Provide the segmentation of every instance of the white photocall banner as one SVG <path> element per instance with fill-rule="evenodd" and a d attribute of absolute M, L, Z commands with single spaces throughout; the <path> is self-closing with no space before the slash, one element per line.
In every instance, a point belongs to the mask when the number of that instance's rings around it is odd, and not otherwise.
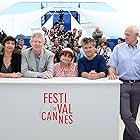
<path fill-rule="evenodd" d="M 109 80 L 99 80 L 95 81 L 79 78 L 75 79 L 69 78 L 59 80 L 59 78 L 49 80 L 43 79 L 29 79 L 31 78 L 23 79 L 0 79 L 0 140 L 49 140 L 47 139 L 55 140 L 93 140 L 118 140 L 118 131 L 119 109 L 119 92 L 120 84 L 119 80 L 113 82 Z"/>

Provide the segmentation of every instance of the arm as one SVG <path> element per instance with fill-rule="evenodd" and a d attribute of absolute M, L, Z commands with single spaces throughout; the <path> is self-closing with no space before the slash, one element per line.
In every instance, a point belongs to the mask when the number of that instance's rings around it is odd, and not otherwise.
<path fill-rule="evenodd" d="M 116 75 L 116 69 L 112 67 L 109 67 L 108 71 L 109 77 L 109 79 L 113 80 L 118 79 Z"/>
<path fill-rule="evenodd" d="M 46 65 L 47 69 L 44 73 L 43 71 L 43 78 L 48 79 L 52 78 L 53 77 L 54 69 L 54 55 L 52 52 L 48 58 L 47 63 L 46 61 L 47 65 L 47 67 Z"/>
<path fill-rule="evenodd" d="M 23 75 L 19 72 L 15 73 L 16 72 L 10 73 L 4 73 L 0 72 L 0 78 L 19 78 Z"/>
<path fill-rule="evenodd" d="M 117 61 L 119 61 L 118 54 L 118 47 L 116 46 L 111 54 L 108 64 L 109 66 L 108 71 L 109 79 L 114 80 L 118 78 L 116 74 L 116 69 L 119 62 Z"/>
<path fill-rule="evenodd" d="M 82 72 L 81 76 L 88 79 L 93 80 L 101 78 L 104 78 L 105 77 L 105 73 L 104 72 L 100 72 L 98 73 L 92 70 L 92 71 L 88 73 L 89 72 Z"/>

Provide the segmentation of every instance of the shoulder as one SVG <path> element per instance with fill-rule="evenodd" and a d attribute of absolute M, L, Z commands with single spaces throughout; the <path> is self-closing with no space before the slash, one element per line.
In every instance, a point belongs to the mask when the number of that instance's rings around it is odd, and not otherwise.
<path fill-rule="evenodd" d="M 123 43 L 119 44 L 116 45 L 113 50 L 113 53 L 118 53 L 118 51 L 122 52 L 123 51 L 127 50 L 128 43 L 127 45 L 124 41 Z"/>
<path fill-rule="evenodd" d="M 3 53 L 1 53 L 0 56 L 0 58 L 3 58 Z"/>
<path fill-rule="evenodd" d="M 54 66 L 54 68 L 56 68 L 60 67 L 60 61 L 59 63 L 55 63 Z"/>
<path fill-rule="evenodd" d="M 17 54 L 13 53 L 12 55 L 12 59 L 15 60 L 21 60 L 21 54 Z"/>
<path fill-rule="evenodd" d="M 0 62 L 2 62 L 3 58 L 3 54 L 0 54 Z"/>
<path fill-rule="evenodd" d="M 52 56 L 54 56 L 54 53 L 49 50 L 48 50 L 44 48 L 42 48 L 45 54 Z"/>
<path fill-rule="evenodd" d="M 12 56 L 12 57 L 19 58 L 21 57 L 21 54 L 17 54 L 13 53 Z"/>
<path fill-rule="evenodd" d="M 123 47 L 127 46 L 126 42 L 122 42 L 124 43 L 117 44 L 114 48 L 114 49 L 117 48 L 117 49 L 120 48 L 125 48 Z"/>
<path fill-rule="evenodd" d="M 95 58 L 96 61 L 100 61 L 105 60 L 104 56 L 99 54 L 97 54 Z M 94 62 L 94 59 L 93 60 Z"/>
<path fill-rule="evenodd" d="M 77 67 L 77 63 L 71 63 L 71 67 L 72 69 L 76 69 Z"/>
<path fill-rule="evenodd" d="M 80 63 L 81 61 L 85 61 L 86 59 L 86 57 L 84 56 L 80 58 L 79 59 Z"/>
<path fill-rule="evenodd" d="M 29 48 L 28 48 L 22 51 L 22 56 L 24 54 L 25 55 L 31 52 L 32 51 L 32 47 L 31 47 Z"/>

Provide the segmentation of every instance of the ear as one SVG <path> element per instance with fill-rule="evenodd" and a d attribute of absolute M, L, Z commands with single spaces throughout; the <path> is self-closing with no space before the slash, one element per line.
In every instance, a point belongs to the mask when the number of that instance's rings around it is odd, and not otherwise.
<path fill-rule="evenodd" d="M 32 47 L 32 41 L 31 38 L 29 42 Z"/>
<path fill-rule="evenodd" d="M 136 36 L 139 36 L 139 33 L 136 33 Z"/>

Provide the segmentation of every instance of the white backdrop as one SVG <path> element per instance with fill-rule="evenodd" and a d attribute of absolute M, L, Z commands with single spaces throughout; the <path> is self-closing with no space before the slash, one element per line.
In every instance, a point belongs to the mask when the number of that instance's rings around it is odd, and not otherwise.
<path fill-rule="evenodd" d="M 76 11 L 77 11 L 82 15 L 80 16 L 85 16 L 87 20 L 88 21 L 92 22 L 94 26 L 99 26 L 108 37 L 114 36 L 117 37 L 123 37 L 124 35 L 123 33 L 126 26 L 131 25 L 135 25 L 139 27 L 140 26 L 140 22 L 139 18 L 137 18 L 138 9 L 139 9 L 138 5 L 138 0 L 129 1 L 126 3 L 125 1 L 117 0 L 119 1 L 105 0 L 103 1 L 106 2 L 111 5 L 119 11 L 117 12 L 111 12 L 113 13 L 107 12 L 100 12 L 77 8 Z M 5 15 L 0 15 L 0 28 L 2 28 L 8 34 L 16 36 L 18 33 L 25 34 L 26 29 L 32 29 L 32 23 L 34 22 L 52 8 L 46 8 L 37 11 L 23 14 L 9 15 L 11 16 Z M 0 1 L 0 14 L 2 10 L 17 2 L 29 2 L 33 1 L 34 2 L 38 2 L 38 0 L 12 0 L 7 3 L 9 4 L 2 2 L 4 1 Z M 100 1 L 101 0 L 96 0 L 96 2 Z M 51 3 L 54 0 L 50 0 Z M 65 1 L 67 0 L 63 0 L 61 1 Z M 71 0 L 71 2 L 73 1 L 75 0 Z M 57 0 L 55 0 L 56 3 Z M 87 2 L 91 0 L 86 1 Z M 44 1 L 46 0 L 41 0 Z M 124 8 L 125 5 L 125 10 Z"/>

